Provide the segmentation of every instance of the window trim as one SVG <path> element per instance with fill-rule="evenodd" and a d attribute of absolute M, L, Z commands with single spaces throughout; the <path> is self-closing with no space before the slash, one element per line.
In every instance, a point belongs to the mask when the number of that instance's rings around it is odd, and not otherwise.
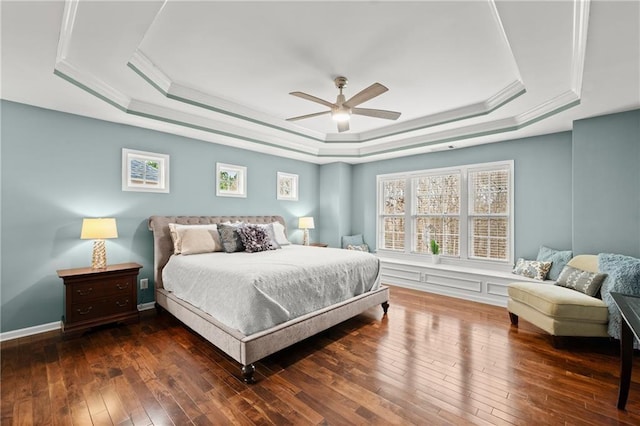
<path fill-rule="evenodd" d="M 414 203 L 415 190 L 413 183 L 414 178 L 424 176 L 460 172 L 460 202 L 459 211 L 460 228 L 459 257 L 441 255 L 442 264 L 454 265 L 506 271 L 510 271 L 514 263 L 515 242 L 514 227 L 515 206 L 514 201 L 515 196 L 514 177 L 515 173 L 514 160 L 506 160 L 493 162 L 470 164 L 376 175 L 376 239 L 377 253 L 385 256 L 423 262 L 429 262 L 430 254 L 414 252 L 414 243 L 415 227 L 414 218 L 416 217 Z M 509 171 L 509 188 L 508 201 L 509 205 L 508 238 L 508 258 L 504 260 L 493 260 L 470 257 L 472 241 L 469 237 L 470 227 L 470 208 L 469 197 L 470 191 L 469 172 L 504 169 Z M 404 250 L 382 248 L 384 240 L 383 219 L 386 216 L 381 209 L 381 203 L 384 196 L 382 182 L 395 179 L 405 179 L 405 243 Z"/>

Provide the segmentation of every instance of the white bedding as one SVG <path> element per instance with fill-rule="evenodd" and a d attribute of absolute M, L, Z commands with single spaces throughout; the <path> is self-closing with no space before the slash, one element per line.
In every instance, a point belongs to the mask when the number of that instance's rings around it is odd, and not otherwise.
<path fill-rule="evenodd" d="M 278 250 L 255 253 L 228 253 L 218 252 L 185 256 L 175 255 L 171 257 L 162 272 L 164 288 L 179 298 L 188 302 L 211 315 L 219 321 L 248 335 L 264 330 L 286 321 L 348 299 L 379 287 L 379 260 L 370 253 L 349 250 L 292 245 Z"/>

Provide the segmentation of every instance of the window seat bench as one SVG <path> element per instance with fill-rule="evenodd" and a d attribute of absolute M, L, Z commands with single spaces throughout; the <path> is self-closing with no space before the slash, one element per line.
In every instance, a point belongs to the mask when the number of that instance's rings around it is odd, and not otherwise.
<path fill-rule="evenodd" d="M 508 272 L 446 264 L 434 264 L 428 260 L 423 262 L 389 257 L 378 254 L 381 264 L 381 283 L 403 287 L 475 301 L 488 304 L 507 307 L 508 297 L 508 284 L 515 282 L 529 282 L 542 284 L 555 284 L 552 280 L 541 281 L 528 278 Z"/>

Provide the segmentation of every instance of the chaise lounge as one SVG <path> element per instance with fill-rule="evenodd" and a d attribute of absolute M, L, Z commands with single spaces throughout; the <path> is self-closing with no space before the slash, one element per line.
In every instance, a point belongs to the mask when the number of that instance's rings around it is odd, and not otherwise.
<path fill-rule="evenodd" d="M 601 299 L 564 287 L 547 283 L 515 282 L 509 284 L 508 293 L 509 297 L 507 306 L 512 325 L 517 326 L 520 317 L 547 332 L 553 337 L 553 344 L 556 348 L 561 345 L 561 336 L 608 337 L 608 330 L 609 314 L 607 305 Z M 576 268 L 595 273 L 599 272 L 597 255 L 579 255 L 574 257 L 569 261 L 568 265 Z"/>

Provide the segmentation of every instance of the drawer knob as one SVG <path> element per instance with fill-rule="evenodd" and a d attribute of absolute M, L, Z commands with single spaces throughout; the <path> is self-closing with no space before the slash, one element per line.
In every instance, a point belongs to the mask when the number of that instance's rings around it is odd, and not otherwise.
<path fill-rule="evenodd" d="M 82 309 L 78 308 L 77 310 L 78 314 L 83 315 L 87 314 L 92 310 L 92 306 L 90 306 L 85 310 L 83 311 Z"/>
<path fill-rule="evenodd" d="M 117 306 L 122 307 L 127 306 L 129 302 L 129 300 L 127 299 L 123 302 L 117 301 L 115 302 Z"/>
<path fill-rule="evenodd" d="M 84 290 L 80 289 L 77 290 L 77 293 L 82 296 L 85 296 L 91 293 L 93 289 L 94 288 L 88 288 Z"/>
<path fill-rule="evenodd" d="M 126 284 L 122 285 L 120 283 L 116 284 L 117 288 L 121 290 L 125 289 L 129 287 L 129 283 L 127 282 Z"/>

